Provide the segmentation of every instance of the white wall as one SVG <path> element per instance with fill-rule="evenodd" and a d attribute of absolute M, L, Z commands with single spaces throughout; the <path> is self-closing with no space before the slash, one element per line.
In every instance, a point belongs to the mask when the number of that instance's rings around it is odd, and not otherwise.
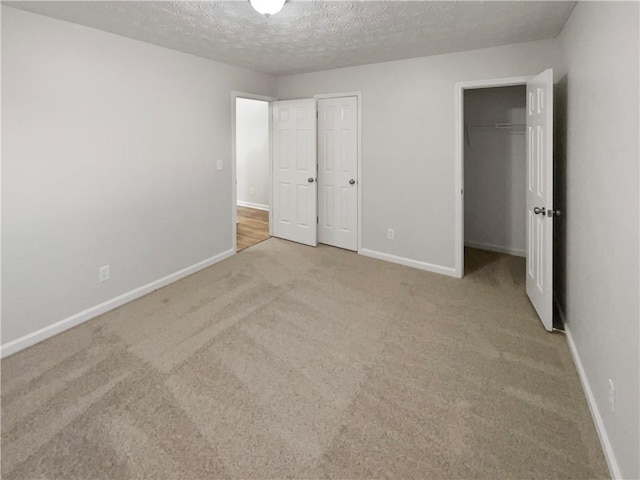
<path fill-rule="evenodd" d="M 467 130 L 464 146 L 464 236 L 465 243 L 478 248 L 484 248 L 524 256 L 526 252 L 526 142 L 524 126 L 511 129 L 485 128 L 501 123 L 525 124 L 526 86 L 512 86 L 509 87 L 464 90 L 464 122 Z"/>
<path fill-rule="evenodd" d="M 564 181 L 559 190 L 563 215 L 558 221 L 563 244 L 557 265 L 561 270 L 558 296 L 565 314 L 568 328 L 587 380 L 606 435 L 610 443 L 610 456 L 623 479 L 640 479 L 640 410 L 639 251 L 639 100 L 639 3 L 595 2 L 579 2 L 559 38 L 564 56 L 565 67 L 559 86 L 559 117 L 566 128 L 557 135 L 557 157 Z M 608 401 L 608 378 L 613 379 L 616 389 L 615 413 L 611 412 Z"/>
<path fill-rule="evenodd" d="M 273 96 L 276 80 L 270 76 L 225 65 L 118 36 L 2 6 L 2 345 L 177 271 L 232 249 L 231 134 L 231 90 L 236 90 Z M 98 266 L 111 265 L 111 280 L 98 284 Z M 216 171 L 216 159 L 224 160 L 224 169 Z"/>
<path fill-rule="evenodd" d="M 274 95 L 274 78 L 2 6 L 2 331 L 4 344 L 164 276 L 234 248 L 231 244 L 230 90 Z M 285 77 L 278 80 L 278 96 L 284 99 L 347 91 L 362 91 L 363 187 L 363 247 L 453 269 L 454 258 L 454 82 L 535 74 L 549 67 L 563 70 L 560 84 L 565 93 L 566 138 L 558 141 L 565 148 L 562 231 L 564 265 L 559 294 L 571 335 L 613 453 L 614 465 L 626 479 L 640 477 L 639 455 L 638 235 L 638 3 L 579 2 L 559 39 Z M 616 413 L 609 412 L 607 378 L 616 382 Z M 96 282 L 99 265 L 111 264 L 112 280 L 102 284 Z M 395 228 L 395 240 L 386 240 L 386 227 Z M 223 171 L 214 169 L 218 157 L 226 161 Z"/>
<path fill-rule="evenodd" d="M 278 79 L 278 97 L 282 99 L 309 97 L 315 94 L 354 91 L 362 91 L 362 248 L 442 267 L 452 274 L 454 267 L 455 196 L 459 194 L 454 187 L 454 86 L 455 82 L 536 74 L 547 68 L 558 67 L 560 56 L 556 40 L 549 40 L 450 54 L 283 77 Z M 395 228 L 395 240 L 387 240 L 387 228 Z"/>
<path fill-rule="evenodd" d="M 236 151 L 237 173 L 237 198 L 238 204 L 253 206 L 260 206 L 265 208 L 269 206 L 269 106 L 269 102 L 242 98 L 236 98 Z"/>

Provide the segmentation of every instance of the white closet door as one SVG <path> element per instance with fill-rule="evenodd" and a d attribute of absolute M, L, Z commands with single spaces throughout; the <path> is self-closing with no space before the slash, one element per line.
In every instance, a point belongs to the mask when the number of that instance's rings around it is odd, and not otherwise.
<path fill-rule="evenodd" d="M 318 226 L 319 242 L 325 244 L 356 251 L 358 243 L 357 220 L 358 184 L 357 169 L 358 147 L 358 112 L 357 97 L 346 97 L 322 99 L 318 101 L 318 181 L 319 185 Z"/>
<path fill-rule="evenodd" d="M 273 123 L 273 183 L 272 187 L 273 201 L 272 219 L 274 236 L 313 246 L 317 246 L 317 190 L 316 186 L 317 168 L 316 139 L 316 103 L 314 99 L 272 102 Z"/>
<path fill-rule="evenodd" d="M 527 114 L 526 118 L 527 142 L 527 246 L 526 291 L 544 326 L 550 332 L 553 328 L 553 220 L 554 216 L 553 203 L 553 71 L 548 69 L 527 82 Z"/>

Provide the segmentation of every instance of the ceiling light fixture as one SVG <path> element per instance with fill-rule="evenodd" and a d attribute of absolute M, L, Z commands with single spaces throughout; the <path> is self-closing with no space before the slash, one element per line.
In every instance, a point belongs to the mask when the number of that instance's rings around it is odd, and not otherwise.
<path fill-rule="evenodd" d="M 279 12 L 287 0 L 249 0 L 250 3 L 255 10 L 260 13 L 268 17 Z"/>

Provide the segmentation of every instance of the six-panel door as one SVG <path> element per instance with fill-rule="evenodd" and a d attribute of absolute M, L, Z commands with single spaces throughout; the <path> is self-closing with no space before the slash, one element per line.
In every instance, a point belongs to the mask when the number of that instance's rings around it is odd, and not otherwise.
<path fill-rule="evenodd" d="M 356 251 L 358 243 L 357 220 L 358 182 L 357 169 L 358 147 L 358 113 L 357 96 L 321 99 L 318 102 L 318 242 L 325 244 Z"/>
<path fill-rule="evenodd" d="M 527 115 L 526 119 L 527 139 L 527 242 L 526 291 L 544 326 L 550 332 L 553 328 L 553 168 L 553 73 L 550 68 L 527 82 Z"/>
<path fill-rule="evenodd" d="M 314 99 L 291 100 L 272 103 L 273 161 L 273 181 L 272 186 L 273 204 L 272 219 L 274 236 L 313 246 L 317 246 L 317 203 L 316 104 Z"/>

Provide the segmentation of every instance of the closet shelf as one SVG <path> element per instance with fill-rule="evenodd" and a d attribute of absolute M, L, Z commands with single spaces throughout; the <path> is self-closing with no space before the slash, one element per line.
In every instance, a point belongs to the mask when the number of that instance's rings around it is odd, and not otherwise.
<path fill-rule="evenodd" d="M 467 128 L 485 128 L 506 129 L 524 129 L 527 125 L 523 123 L 496 123 L 494 124 L 476 124 L 466 125 Z"/>
<path fill-rule="evenodd" d="M 464 133 L 467 144 L 471 146 L 470 130 L 475 128 L 482 129 L 494 129 L 508 131 L 510 135 L 517 135 L 524 134 L 526 130 L 526 123 L 513 123 L 503 122 L 505 123 L 483 124 L 478 124 L 464 125 Z"/>

